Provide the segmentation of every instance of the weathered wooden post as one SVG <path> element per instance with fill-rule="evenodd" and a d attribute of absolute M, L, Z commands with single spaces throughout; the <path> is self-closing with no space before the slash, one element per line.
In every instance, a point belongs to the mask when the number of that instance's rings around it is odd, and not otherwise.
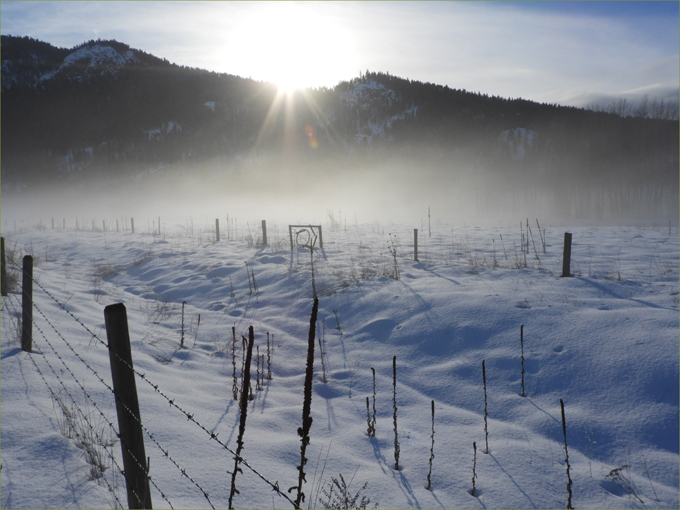
<path fill-rule="evenodd" d="M 266 220 L 262 220 L 262 230 L 263 234 L 262 239 L 262 243 L 263 245 L 267 245 L 267 235 Z"/>
<path fill-rule="evenodd" d="M 293 241 L 292 230 L 292 226 L 290 225 L 289 224 L 289 228 L 290 244 L 291 250 L 292 252 L 294 248 Z"/>
<path fill-rule="evenodd" d="M 160 237 L 161 233 L 161 226 L 160 217 L 158 217 L 158 234 Z"/>
<path fill-rule="evenodd" d="M 215 221 L 216 237 L 216 241 L 219 242 L 220 240 L 219 220 L 217 217 Z"/>
<path fill-rule="evenodd" d="M 5 250 L 5 240 L 3 236 L 0 240 L 0 259 L 1 263 L 0 284 L 1 292 L 0 292 L 2 296 L 7 296 L 8 292 L 6 263 Z"/>
<path fill-rule="evenodd" d="M 418 261 L 418 229 L 414 229 L 414 261 Z"/>
<path fill-rule="evenodd" d="M 22 350 L 28 352 L 32 352 L 32 312 L 33 305 L 32 303 L 33 257 L 27 254 L 23 259 L 22 297 L 22 333 L 21 342 Z"/>
<path fill-rule="evenodd" d="M 319 225 L 319 248 L 322 249 L 323 249 L 323 240 L 322 231 L 322 227 L 323 226 Z"/>
<path fill-rule="evenodd" d="M 131 233 L 133 234 L 135 233 L 134 224 L 134 218 L 130 218 L 131 224 Z"/>
<path fill-rule="evenodd" d="M 123 303 L 106 306 L 104 311 L 111 368 L 118 420 L 122 454 L 127 488 L 128 505 L 129 509 L 152 509 L 152 504 L 148 476 L 147 458 L 145 454 L 144 442 L 131 351 L 126 309 Z"/>
<path fill-rule="evenodd" d="M 571 246 L 572 238 L 572 234 L 568 232 L 564 234 L 564 243 L 563 260 L 563 264 L 562 277 L 571 277 L 570 270 Z"/>

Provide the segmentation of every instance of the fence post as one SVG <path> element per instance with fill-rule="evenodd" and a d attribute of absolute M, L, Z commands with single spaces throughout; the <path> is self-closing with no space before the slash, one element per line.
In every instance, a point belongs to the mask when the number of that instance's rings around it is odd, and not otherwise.
<path fill-rule="evenodd" d="M 32 292 L 33 268 L 33 257 L 27 254 L 23 259 L 22 299 L 22 335 L 21 340 L 22 350 L 28 352 L 32 352 L 32 319 L 33 315 Z"/>
<path fill-rule="evenodd" d="M 216 241 L 220 241 L 219 221 L 218 217 L 215 221 L 216 235 Z"/>
<path fill-rule="evenodd" d="M 414 261 L 418 261 L 418 229 L 414 229 Z"/>
<path fill-rule="evenodd" d="M 161 233 L 161 226 L 160 217 L 158 217 L 158 234 L 159 236 L 163 235 Z"/>
<path fill-rule="evenodd" d="M 263 234 L 262 243 L 263 245 L 267 245 L 267 237 L 266 220 L 262 220 L 262 230 Z"/>
<path fill-rule="evenodd" d="M 322 227 L 323 226 L 319 225 L 319 238 L 320 246 L 319 244 L 320 249 L 323 249 L 323 240 L 322 231 Z"/>
<path fill-rule="evenodd" d="M 134 218 L 130 218 L 131 224 L 131 233 L 133 234 L 135 233 L 134 224 Z"/>
<path fill-rule="evenodd" d="M 51 218 L 51 222 L 52 230 L 54 230 L 55 226 L 54 218 Z"/>
<path fill-rule="evenodd" d="M 145 453 L 143 435 L 131 351 L 126 309 L 123 303 L 106 306 L 104 311 L 111 368 L 118 420 L 122 454 L 127 488 L 128 505 L 130 509 L 152 509 L 151 495 L 149 489 L 147 459 Z"/>
<path fill-rule="evenodd" d="M 0 249 L 1 269 L 0 278 L 1 296 L 8 296 L 7 283 L 7 272 L 6 268 L 5 245 L 5 240 L 3 236 L 0 240 Z"/>
<path fill-rule="evenodd" d="M 294 248 L 293 241 L 292 230 L 292 226 L 290 225 L 289 224 L 289 228 L 290 244 L 291 250 L 292 252 Z"/>
<path fill-rule="evenodd" d="M 564 238 L 563 265 L 562 277 L 570 277 L 570 266 L 571 250 L 572 234 L 565 231 Z"/>

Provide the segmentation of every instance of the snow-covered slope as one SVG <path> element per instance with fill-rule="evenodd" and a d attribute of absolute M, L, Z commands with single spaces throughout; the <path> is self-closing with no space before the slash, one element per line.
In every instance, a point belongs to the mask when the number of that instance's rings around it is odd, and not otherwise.
<path fill-rule="evenodd" d="M 413 260 L 411 227 L 373 224 L 342 227 L 324 224 L 323 247 L 314 251 L 314 284 L 320 298 L 313 384 L 311 442 L 307 450 L 304 508 L 323 507 L 323 487 L 340 474 L 379 508 L 565 508 L 568 494 L 560 399 L 564 401 L 574 508 L 678 508 L 678 230 L 665 228 L 573 228 L 572 278 L 561 278 L 563 230 L 547 228 L 542 238 L 535 229 L 528 254 L 522 250 L 519 229 L 461 227 L 433 224 L 431 237 L 420 232 L 418 261 Z M 20 293 L 2 298 L 2 506 L 6 508 L 98 508 L 126 504 L 120 448 L 109 422 L 116 426 L 103 312 L 105 305 L 123 301 L 127 308 L 134 364 L 141 375 L 137 382 L 155 508 L 227 507 L 233 458 L 210 434 L 235 450 L 239 423 L 239 408 L 232 395 L 232 326 L 237 334 L 236 359 L 240 373 L 241 337 L 252 324 L 261 356 L 271 341 L 271 375 L 249 404 L 243 454 L 249 465 L 283 490 L 296 485 L 307 338 L 312 302 L 311 252 L 303 247 L 290 251 L 288 226 L 268 222 L 268 246 L 256 244 L 262 233 L 252 228 L 236 230 L 233 218 L 216 243 L 211 226 L 185 219 L 158 225 L 137 220 L 137 232 L 123 231 L 124 219 L 119 219 L 120 232 L 84 231 L 2 232 L 14 261 L 31 250 L 36 260 L 34 354 L 21 352 L 16 338 Z M 78 407 L 114 445 L 99 447 L 106 470 L 102 478 L 90 480 L 87 450 L 68 437 L 63 413 L 56 400 L 75 413 Z M 235 508 L 286 508 L 292 506 L 245 465 L 236 478 Z M 366 398 L 373 399 L 372 367 L 376 375 L 376 436 L 367 436 Z M 400 471 L 395 470 L 393 416 L 393 356 L 397 367 L 396 397 Z M 487 369 L 488 450 L 486 454 L 482 361 Z M 431 490 L 426 489 L 431 447 L 431 400 L 435 408 Z M 523 398 L 520 329 L 523 324 L 525 394 Z M 471 494 L 473 479 L 473 441 L 477 445 L 475 495 Z"/>
<path fill-rule="evenodd" d="M 386 88 L 383 84 L 371 79 L 365 79 L 354 84 L 340 95 L 343 107 L 353 111 L 356 117 L 356 133 L 353 141 L 360 143 L 370 143 L 374 140 L 393 140 L 390 131 L 394 122 L 405 119 L 407 115 L 416 116 L 418 107 L 414 105 L 406 106 L 401 99 L 393 90 Z"/>
<path fill-rule="evenodd" d="M 106 74 L 115 75 L 119 67 L 131 64 L 145 64 L 137 58 L 132 50 L 128 50 L 122 53 L 110 46 L 105 44 L 95 44 L 80 48 L 68 55 L 57 69 L 42 76 L 39 81 L 49 80 L 60 74 L 74 75 L 75 79 L 80 80 L 92 74 L 104 75 Z"/>

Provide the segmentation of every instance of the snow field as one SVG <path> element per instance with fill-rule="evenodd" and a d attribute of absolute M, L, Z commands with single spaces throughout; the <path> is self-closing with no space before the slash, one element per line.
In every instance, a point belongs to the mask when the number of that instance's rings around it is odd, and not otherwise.
<path fill-rule="evenodd" d="M 535 228 L 525 264 L 519 228 L 475 228 L 433 224 L 431 238 L 421 227 L 418 263 L 412 257 L 413 228 L 399 225 L 333 225 L 324 225 L 324 249 L 314 251 L 315 284 L 320 300 L 317 334 L 325 340 L 327 383 L 323 383 L 318 343 L 316 353 L 305 507 L 322 507 L 320 488 L 341 472 L 355 491 L 368 481 L 364 494 L 381 508 L 559 508 L 567 506 L 566 474 L 559 400 L 564 399 L 575 508 L 639 508 L 642 504 L 606 475 L 623 465 L 645 507 L 678 508 L 678 234 L 665 228 L 573 228 L 572 278 L 561 278 L 563 229 L 546 228 L 546 254 Z M 312 302 L 311 255 L 306 248 L 289 249 L 287 226 L 268 224 L 269 246 L 255 245 L 254 229 L 235 229 L 216 243 L 209 233 L 181 220 L 164 229 L 164 235 L 46 230 L 8 233 L 5 244 L 16 256 L 32 251 L 37 260 L 34 278 L 45 290 L 34 288 L 35 304 L 94 371 L 111 381 L 103 310 L 109 303 L 126 303 L 135 368 L 234 450 L 238 431 L 238 405 L 232 398 L 232 326 L 238 338 L 237 368 L 240 372 L 240 338 L 252 323 L 261 355 L 266 351 L 266 333 L 271 334 L 273 376 L 250 404 L 242 454 L 251 466 L 284 490 L 296 484 L 307 338 Z M 34 363 L 17 347 L 16 320 L 20 294 L 2 297 L 2 506 L 7 507 L 68 508 L 113 506 L 126 501 L 123 477 L 109 461 L 104 480 L 90 480 L 83 451 L 59 431 L 60 412 L 35 366 L 58 395 L 66 395 L 50 364 L 93 420 L 104 421 L 48 345 L 52 344 L 110 421 L 117 425 L 113 397 L 37 311 L 33 318 L 47 338 L 34 330 Z M 143 425 L 209 496 L 214 507 L 227 507 L 232 456 L 144 381 L 137 379 Z M 151 476 L 167 499 L 151 488 L 155 507 L 210 507 L 199 488 L 179 471 L 149 437 L 144 438 Z M 246 467 L 236 479 L 235 507 L 266 508 L 291 506 Z M 397 397 L 401 471 L 395 471 L 392 417 L 392 357 L 397 356 Z M 371 366 L 376 370 L 377 437 L 367 437 L 365 398 L 372 395 Z M 435 400 L 435 438 L 431 491 L 425 490 L 430 452 L 430 400 Z M 489 418 L 489 455 L 484 453 L 484 403 L 481 362 L 486 362 Z M 520 326 L 524 325 L 526 399 L 521 397 Z M 478 443 L 476 497 L 471 496 L 473 441 Z M 185 349 L 179 348 L 182 301 L 185 305 Z M 250 293 L 245 261 L 254 274 L 259 292 Z M 394 277 L 393 246 L 397 248 L 398 281 Z M 121 466 L 120 447 L 108 448 Z M 97 338 L 75 321 L 63 308 L 82 321 Z"/>

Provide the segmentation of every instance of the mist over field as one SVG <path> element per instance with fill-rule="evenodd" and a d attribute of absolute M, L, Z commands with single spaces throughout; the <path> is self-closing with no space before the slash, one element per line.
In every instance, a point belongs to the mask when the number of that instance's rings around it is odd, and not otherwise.
<path fill-rule="evenodd" d="M 31 39 L 3 36 L 2 226 L 18 221 L 43 223 L 67 219 L 67 223 L 112 221 L 118 218 L 237 218 L 319 223 L 331 211 L 341 211 L 347 221 L 420 223 L 430 209 L 433 219 L 452 223 L 507 226 L 532 217 L 556 225 L 665 224 L 678 219 L 678 106 L 654 98 L 633 108 L 625 102 L 595 111 L 493 96 L 367 71 L 332 88 L 304 89 L 283 93 L 270 83 L 178 66 L 117 41 L 91 41 L 69 50 Z"/>

